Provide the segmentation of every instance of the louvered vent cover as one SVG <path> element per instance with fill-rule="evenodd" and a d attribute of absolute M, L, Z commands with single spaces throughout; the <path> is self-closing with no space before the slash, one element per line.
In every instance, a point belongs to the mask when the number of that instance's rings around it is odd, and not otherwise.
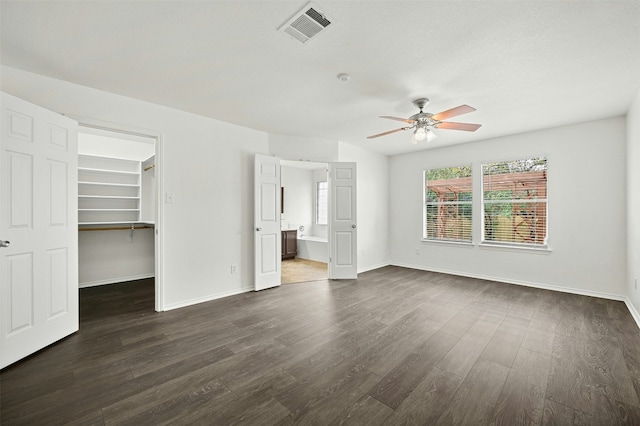
<path fill-rule="evenodd" d="M 331 22 L 324 13 L 320 12 L 318 8 L 312 3 L 310 3 L 293 16 L 289 21 L 278 29 L 304 44 L 315 37 L 329 26 Z"/>

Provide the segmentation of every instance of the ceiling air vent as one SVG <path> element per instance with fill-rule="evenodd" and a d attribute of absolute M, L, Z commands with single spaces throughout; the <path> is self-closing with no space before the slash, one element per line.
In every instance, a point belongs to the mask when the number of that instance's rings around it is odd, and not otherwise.
<path fill-rule="evenodd" d="M 278 29 L 304 44 L 315 37 L 329 26 L 331 22 L 324 13 L 323 13 L 311 2 L 296 14 L 287 22 L 283 26 Z"/>

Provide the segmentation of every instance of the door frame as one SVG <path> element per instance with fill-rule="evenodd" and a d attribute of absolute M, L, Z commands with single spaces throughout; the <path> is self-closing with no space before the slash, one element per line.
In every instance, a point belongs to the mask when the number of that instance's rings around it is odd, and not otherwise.
<path fill-rule="evenodd" d="M 156 181 L 156 211 L 154 229 L 155 237 L 154 250 L 155 298 L 155 311 L 160 312 L 164 311 L 164 237 L 164 196 L 164 183 L 163 162 L 164 154 L 163 133 L 159 131 L 115 123 L 80 116 L 66 115 L 70 118 L 78 122 L 79 131 L 84 127 L 112 132 L 155 139 L 155 166 L 154 170 Z"/>

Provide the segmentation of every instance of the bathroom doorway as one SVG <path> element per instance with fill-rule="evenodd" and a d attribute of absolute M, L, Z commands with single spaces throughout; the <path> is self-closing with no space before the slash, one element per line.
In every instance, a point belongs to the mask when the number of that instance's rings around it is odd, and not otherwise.
<path fill-rule="evenodd" d="M 281 196 L 282 268 L 281 284 L 287 284 L 323 280 L 327 279 L 329 251 L 328 240 L 328 164 L 304 161 L 291 161 L 281 160 Z"/>

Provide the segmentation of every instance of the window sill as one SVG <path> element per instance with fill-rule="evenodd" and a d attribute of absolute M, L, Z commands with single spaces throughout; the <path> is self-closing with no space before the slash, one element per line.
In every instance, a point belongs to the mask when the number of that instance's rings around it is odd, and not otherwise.
<path fill-rule="evenodd" d="M 460 246 L 469 248 L 473 248 L 473 243 L 471 242 L 458 241 L 444 240 L 426 239 L 422 239 L 422 242 L 427 243 L 441 244 L 448 245 Z"/>
<path fill-rule="evenodd" d="M 517 251 L 530 253 L 543 254 L 549 254 L 553 251 L 547 246 L 533 247 L 532 246 L 516 245 L 500 244 L 483 242 L 478 245 L 479 248 L 484 249 L 506 251 Z"/>

